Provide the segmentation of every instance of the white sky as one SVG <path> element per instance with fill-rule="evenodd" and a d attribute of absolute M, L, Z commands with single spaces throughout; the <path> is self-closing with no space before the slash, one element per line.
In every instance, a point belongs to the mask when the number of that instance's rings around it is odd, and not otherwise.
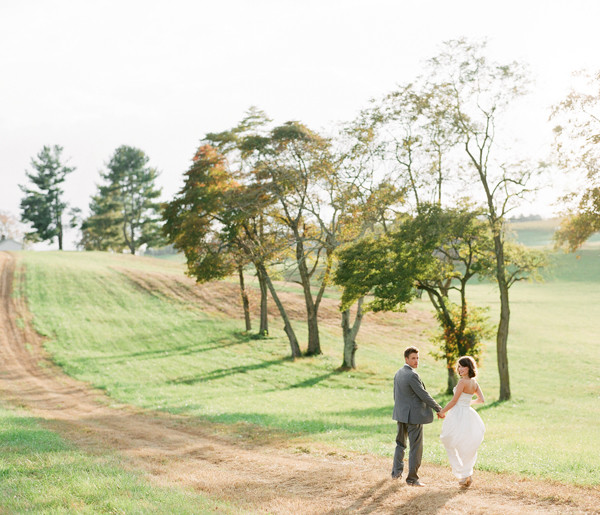
<path fill-rule="evenodd" d="M 98 173 L 118 146 L 125 144 L 141 148 L 150 158 L 150 164 L 160 170 L 163 199 L 168 199 L 182 186 L 182 177 L 203 134 L 233 127 L 249 106 L 256 105 L 279 123 L 295 118 L 318 130 L 353 117 L 370 100 L 417 76 L 423 60 L 436 54 L 441 41 L 462 37 L 488 39 L 490 55 L 501 60 L 528 62 L 536 82 L 531 97 L 520 106 L 518 134 L 534 157 L 543 156 L 550 136 L 549 107 L 565 95 L 574 69 L 600 69 L 600 0 L 507 0 L 500 2 L 472 0 L 297 0 L 0 0 L 0 209 L 18 215 L 21 192 L 17 185 L 26 183 L 25 171 L 42 146 L 59 144 L 76 171 L 69 176 L 65 185 L 67 201 L 85 211 L 100 179 Z M 551 215 L 550 192 L 524 212 Z"/>

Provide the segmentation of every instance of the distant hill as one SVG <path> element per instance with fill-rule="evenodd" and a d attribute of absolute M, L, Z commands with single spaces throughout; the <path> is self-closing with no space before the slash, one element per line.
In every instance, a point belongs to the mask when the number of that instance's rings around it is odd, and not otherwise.
<path fill-rule="evenodd" d="M 558 228 L 561 222 L 561 218 L 554 218 L 550 219 L 533 220 L 521 221 L 513 221 L 509 223 L 509 228 L 514 235 L 517 241 L 527 246 L 534 247 L 538 247 L 553 246 L 553 235 Z M 589 243 L 600 242 L 600 233 L 595 233 L 588 241 Z"/>

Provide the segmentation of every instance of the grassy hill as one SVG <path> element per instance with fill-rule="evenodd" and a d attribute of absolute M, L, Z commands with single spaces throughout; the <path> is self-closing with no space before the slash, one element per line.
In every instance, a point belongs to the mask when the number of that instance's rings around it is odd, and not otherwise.
<path fill-rule="evenodd" d="M 271 318 L 271 338 L 260 340 L 244 335 L 236 285 L 229 281 L 199 287 L 184 276 L 182 263 L 156 259 L 98 253 L 24 253 L 26 291 L 37 329 L 48 337 L 47 348 L 66 372 L 103 390 L 117 401 L 226 424 L 253 424 L 290 434 L 300 434 L 345 449 L 391 456 L 393 450 L 392 377 L 403 361 L 402 350 L 413 343 L 422 349 L 420 373 L 430 392 L 444 403 L 445 368 L 430 357 L 429 332 L 433 326 L 430 307 L 425 300 L 416 302 L 406 314 L 368 315 L 359 335 L 358 370 L 350 373 L 339 372 L 342 346 L 334 291 L 323 307 L 322 338 L 323 356 L 292 362 L 280 322 Z M 600 417 L 600 351 L 597 345 L 597 322 L 600 318 L 599 249 L 590 246 L 578 255 L 557 255 L 557 266 L 545 284 L 518 284 L 511 290 L 512 312 L 509 358 L 513 399 L 506 403 L 496 403 L 498 387 L 494 342 L 487 343 L 480 380 L 489 403 L 479 410 L 488 428 L 477 467 L 493 471 L 506 471 L 582 484 L 600 484 L 600 435 L 594 429 Z M 473 303 L 490 307 L 492 322 L 497 319 L 498 299 L 493 285 L 476 283 L 468 293 Z M 438 439 L 440 423 L 426 425 L 425 461 L 446 464 L 445 453 Z M 302 342 L 307 331 L 301 320 L 302 302 L 291 290 L 284 299 L 296 315 L 295 325 Z"/>
<path fill-rule="evenodd" d="M 514 235 L 516 240 L 527 246 L 534 247 L 553 247 L 553 238 L 555 231 L 559 228 L 561 220 L 560 218 L 526 221 L 514 221 L 509 224 L 509 229 Z M 589 238 L 588 243 L 596 243 L 600 242 L 600 233 L 596 233 Z"/>

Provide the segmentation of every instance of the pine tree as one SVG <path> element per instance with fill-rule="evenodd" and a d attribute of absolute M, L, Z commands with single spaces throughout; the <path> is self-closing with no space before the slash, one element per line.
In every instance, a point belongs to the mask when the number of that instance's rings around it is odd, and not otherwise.
<path fill-rule="evenodd" d="M 158 245 L 163 243 L 160 225 L 160 205 L 157 201 L 162 189 L 156 187 L 155 182 L 158 176 L 156 169 L 147 166 L 149 159 L 142 150 L 127 146 L 122 146 L 116 149 L 107 166 L 107 173 L 100 174 L 106 183 L 99 186 L 97 195 L 93 196 L 90 205 L 90 216 L 82 222 L 82 246 L 88 250 L 109 250 L 120 251 L 127 249 L 134 255 L 143 244 Z"/>
<path fill-rule="evenodd" d="M 61 185 L 65 180 L 65 176 L 76 169 L 61 163 L 61 154 L 64 149 L 56 144 L 52 147 L 44 146 L 37 156 L 37 160 L 32 157 L 31 164 L 36 172 L 26 172 L 27 177 L 33 183 L 34 189 L 20 184 L 21 190 L 26 194 L 20 203 L 21 211 L 21 221 L 32 224 L 33 230 L 26 235 L 29 240 L 36 241 L 45 241 L 54 242 L 54 237 L 58 239 L 59 250 L 63 250 L 63 229 L 62 216 L 68 204 L 62 200 L 64 192 Z"/>

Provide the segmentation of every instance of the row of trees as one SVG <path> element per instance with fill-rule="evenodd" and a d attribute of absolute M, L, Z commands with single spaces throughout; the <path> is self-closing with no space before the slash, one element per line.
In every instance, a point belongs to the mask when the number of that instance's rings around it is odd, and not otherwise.
<path fill-rule="evenodd" d="M 266 305 L 267 291 L 271 295 L 283 319 L 293 358 L 300 357 L 301 351 L 294 328 L 274 285 L 271 275 L 293 267 L 293 272 L 302 289 L 306 308 L 308 335 L 306 355 L 321 354 L 318 320 L 318 311 L 334 265 L 334 253 L 341 245 L 359 237 L 377 224 L 385 225 L 387 216 L 402 200 L 402 193 L 387 180 L 376 181 L 374 167 L 368 165 L 368 136 L 359 131 L 345 134 L 351 144 L 335 153 L 330 141 L 296 121 L 273 127 L 263 113 L 253 109 L 237 126 L 228 131 L 208 135 L 194 158 L 194 163 L 187 173 L 184 188 L 165 209 L 165 233 L 173 245 L 185 253 L 190 274 L 202 281 L 223 277 L 237 269 L 242 279 L 242 270 L 250 263 L 256 271 L 261 291 L 261 334 L 268 332 Z M 347 310 L 342 317 L 347 345 L 352 346 L 363 314 L 360 309 L 352 325 Z M 345 360 L 343 366 L 353 366 L 354 362 Z"/>
<path fill-rule="evenodd" d="M 507 351 L 510 320 L 509 288 L 517 281 L 535 277 L 546 262 L 544 253 L 526 249 L 510 239 L 506 224 L 511 213 L 531 191 L 532 179 L 543 172 L 545 166 L 520 157 L 507 159 L 497 143 L 498 134 L 509 129 L 500 123 L 507 107 L 527 91 L 528 75 L 519 63 L 496 63 L 485 57 L 485 46 L 461 40 L 447 42 L 440 54 L 428 61 L 424 74 L 373 102 L 356 119 L 337 128 L 333 134 L 322 135 L 295 120 L 277 126 L 263 112 L 252 108 L 237 125 L 225 131 L 205 135 L 177 195 L 162 206 L 163 237 L 186 255 L 188 273 L 201 282 L 238 274 L 247 331 L 252 329 L 244 273 L 255 273 L 260 287 L 260 335 L 268 334 L 267 298 L 271 296 L 283 320 L 292 358 L 321 353 L 318 312 L 327 286 L 335 282 L 342 290 L 340 321 L 343 329 L 343 369 L 356 367 L 356 339 L 365 310 L 401 310 L 417 295 L 427 293 L 439 321 L 437 358 L 446 362 L 449 390 L 455 382 L 454 366 L 458 355 L 479 355 L 481 341 L 492 333 L 484 312 L 468 302 L 467 285 L 476 277 L 490 277 L 499 285 L 500 313 L 495 335 L 501 400 L 511 398 Z M 147 166 L 148 158 L 138 149 L 120 146 L 111 158 L 85 220 L 75 211 L 75 223 L 81 228 L 83 248 L 137 252 L 141 244 L 156 245 L 161 241 L 155 170 Z M 62 248 L 62 182 L 73 169 L 60 164 L 61 147 L 45 148 L 31 164 L 38 173 L 28 175 L 38 190 L 24 188 L 23 219 L 32 223 L 38 238 L 57 237 Z M 585 168 L 592 183 L 597 179 L 597 135 L 589 138 L 600 96 L 572 95 L 554 111 L 555 119 L 566 118 L 556 130 L 556 155 L 561 166 Z M 559 233 L 559 240 L 576 247 L 600 226 L 599 189 L 593 186 L 581 195 L 578 206 Z M 308 331 L 306 348 L 302 350 L 293 323 L 278 292 L 276 279 L 284 275 L 302 286 Z"/>
<path fill-rule="evenodd" d="M 186 254 L 190 274 L 203 281 L 225 276 L 250 264 L 256 269 L 264 299 L 268 288 L 282 315 L 293 358 L 301 354 L 295 332 L 270 278 L 273 270 L 292 262 L 305 298 L 309 341 L 305 354 L 319 354 L 318 309 L 325 287 L 332 279 L 343 288 L 342 321 L 344 340 L 343 367 L 355 367 L 356 336 L 364 309 L 402 309 L 420 290 L 428 293 L 440 320 L 442 346 L 439 355 L 447 361 L 450 387 L 455 381 L 454 366 L 458 354 L 476 354 L 480 340 L 486 333 L 481 312 L 467 305 L 466 284 L 475 275 L 492 276 L 498 283 L 501 309 L 496 338 L 501 387 L 500 399 L 510 398 L 507 351 L 510 314 L 509 289 L 514 282 L 532 276 L 544 263 L 544 256 L 507 241 L 506 224 L 508 215 L 528 191 L 528 185 L 539 166 L 522 161 L 502 162 L 495 150 L 496 125 L 503 110 L 524 91 L 527 76 L 517 63 L 499 64 L 487 61 L 482 48 L 461 40 L 448 43 L 440 55 L 429 61 L 427 73 L 376 102 L 332 136 L 324 137 L 296 121 L 273 127 L 265 114 L 253 110 L 232 130 L 207 135 L 187 173 L 184 188 L 165 210 L 165 231 L 171 243 Z M 479 201 L 477 209 L 460 198 L 465 189 L 481 192 L 471 202 Z M 449 301 L 451 290 L 458 290 L 459 304 Z M 354 322 L 350 316 L 350 307 L 357 304 Z"/>
<path fill-rule="evenodd" d="M 68 212 L 71 226 L 79 228 L 82 236 L 79 245 L 86 250 L 108 250 L 120 252 L 126 249 L 134 255 L 143 244 L 156 245 L 164 241 L 161 231 L 159 198 L 162 192 L 155 184 L 158 175 L 157 170 L 148 166 L 149 159 L 141 150 L 128 146 L 122 146 L 116 149 L 107 164 L 107 171 L 99 174 L 104 183 L 99 186 L 89 205 L 90 216 L 82 218 L 80 209 L 75 207 Z M 26 173 L 31 185 L 20 186 L 25 195 L 21 202 L 21 220 L 33 227 L 26 237 L 31 241 L 53 241 L 56 237 L 59 249 L 63 250 L 64 220 L 69 205 L 64 200 L 64 183 L 68 174 L 76 170 L 63 162 L 61 146 L 56 145 L 52 147 L 45 146 L 31 162 L 33 171 Z"/>

